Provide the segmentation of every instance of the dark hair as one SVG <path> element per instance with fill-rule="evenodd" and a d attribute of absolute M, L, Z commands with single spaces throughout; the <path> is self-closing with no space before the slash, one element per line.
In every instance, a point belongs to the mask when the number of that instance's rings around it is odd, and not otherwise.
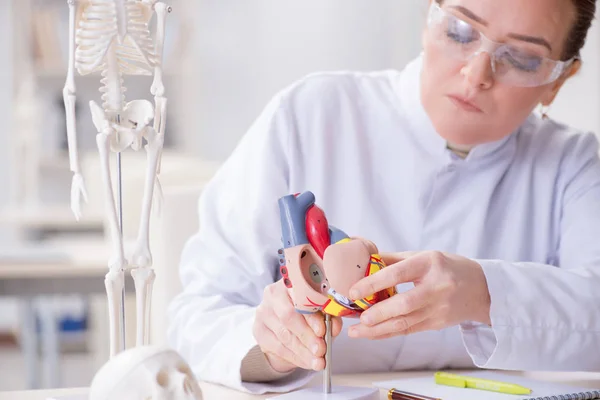
<path fill-rule="evenodd" d="M 567 60 L 573 57 L 578 56 L 585 43 L 588 32 L 595 17 L 596 7 L 596 0 L 572 0 L 574 6 L 576 10 L 576 20 L 569 34 L 562 59 Z"/>

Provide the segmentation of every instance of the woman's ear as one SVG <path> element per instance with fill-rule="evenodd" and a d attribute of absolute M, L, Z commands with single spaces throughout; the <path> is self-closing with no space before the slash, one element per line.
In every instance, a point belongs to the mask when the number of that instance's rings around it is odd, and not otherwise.
<path fill-rule="evenodd" d="M 545 106 L 549 106 L 554 100 L 559 91 L 567 80 L 578 73 L 581 67 L 582 63 L 579 59 L 576 59 L 562 76 L 555 81 L 550 88 L 542 97 L 541 104 Z"/>

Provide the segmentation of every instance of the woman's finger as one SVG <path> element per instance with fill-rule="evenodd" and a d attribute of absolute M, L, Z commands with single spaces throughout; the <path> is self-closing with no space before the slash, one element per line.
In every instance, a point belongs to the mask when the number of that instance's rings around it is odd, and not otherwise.
<path fill-rule="evenodd" d="M 421 279 L 428 271 L 430 262 L 428 257 L 415 256 L 391 265 L 371 275 L 360 280 L 352 286 L 349 294 L 352 300 L 360 299 L 402 283 L 413 282 Z"/>
<path fill-rule="evenodd" d="M 313 314 L 305 314 L 304 316 L 308 323 L 313 329 L 313 330 L 318 337 L 324 337 L 325 333 L 325 316 L 321 313 L 315 313 Z M 334 337 L 338 336 L 342 329 L 343 323 L 341 318 L 332 316 L 331 320 L 332 322 L 332 336 Z"/>
<path fill-rule="evenodd" d="M 309 325 L 312 329 L 315 335 L 322 338 L 325 334 L 325 326 L 324 315 L 320 312 L 316 313 L 308 314 L 303 314 L 303 316 Z"/>
<path fill-rule="evenodd" d="M 309 349 L 313 356 L 321 357 L 325 354 L 326 348 L 324 340 L 316 334 L 310 326 L 303 314 L 298 313 L 289 301 L 282 301 L 280 302 L 276 302 L 272 305 L 272 309 L 278 320 L 286 330 L 290 332 L 293 336 L 298 338 L 305 348 Z M 277 329 L 273 331 L 277 334 Z M 313 319 L 311 322 L 317 321 Z"/>
<path fill-rule="evenodd" d="M 288 361 L 303 368 L 310 369 L 319 368 L 324 361 L 322 356 L 317 356 L 303 344 L 301 340 L 289 329 L 283 323 L 274 312 L 266 311 L 263 317 L 263 323 L 267 327 L 275 337 L 270 337 L 269 343 L 269 347 L 273 349 L 272 351 L 279 355 Z M 280 344 L 289 350 L 293 356 L 281 349 Z M 323 348 L 325 345 L 323 340 Z"/>
<path fill-rule="evenodd" d="M 416 251 L 406 251 L 404 252 L 396 252 L 380 253 L 381 258 L 386 265 L 390 265 L 395 264 L 404 260 L 412 257 L 420 253 Z"/>
<path fill-rule="evenodd" d="M 379 324 L 387 320 L 397 317 L 410 314 L 430 304 L 432 297 L 432 291 L 430 287 L 424 284 L 416 287 L 405 292 L 397 294 L 374 305 L 367 310 L 363 312 L 360 318 L 361 322 L 366 325 L 374 325 Z"/>
<path fill-rule="evenodd" d="M 260 338 L 258 343 L 261 350 L 268 360 L 270 365 L 277 371 L 284 372 L 297 368 L 299 365 L 288 360 L 285 358 L 291 358 L 291 351 L 280 343 L 275 335 L 262 321 L 260 324 L 255 324 L 253 330 L 254 336 Z M 301 364 L 301 359 L 297 361 Z M 277 348 L 280 345 L 282 349 Z"/>
<path fill-rule="evenodd" d="M 372 340 L 377 340 L 386 339 L 392 337 L 404 335 L 411 335 L 416 333 L 434 330 L 438 330 L 439 328 L 432 320 L 432 319 L 428 317 L 423 321 L 419 323 L 412 326 L 406 330 L 402 332 L 391 333 L 377 337 L 372 338 Z"/>
<path fill-rule="evenodd" d="M 293 365 L 308 370 L 313 369 L 312 361 L 307 360 L 284 344 L 272 330 L 268 326 L 264 325 L 260 332 L 262 340 L 261 349 L 267 356 L 273 356 Z"/>
<path fill-rule="evenodd" d="M 343 322 L 342 318 L 338 317 L 333 317 L 332 320 L 332 336 L 335 337 L 339 335 L 341 331 L 343 326 Z"/>
<path fill-rule="evenodd" d="M 349 328 L 349 336 L 355 338 L 365 338 L 372 339 L 384 337 L 388 337 L 412 333 L 413 327 L 418 326 L 428 319 L 431 312 L 430 308 L 425 308 L 404 316 L 401 316 L 390 319 L 376 325 L 368 326 L 361 323 L 353 326 Z"/>

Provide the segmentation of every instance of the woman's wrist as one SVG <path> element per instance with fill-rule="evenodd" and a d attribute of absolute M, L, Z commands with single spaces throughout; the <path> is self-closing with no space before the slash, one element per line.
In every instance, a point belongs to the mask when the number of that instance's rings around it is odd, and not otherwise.
<path fill-rule="evenodd" d="M 473 268 L 477 275 L 477 281 L 479 284 L 475 285 L 476 289 L 474 294 L 473 305 L 473 316 L 471 320 L 491 326 L 491 318 L 490 314 L 491 304 L 491 299 L 485 274 L 481 265 L 475 261 L 473 261 L 477 266 Z"/>

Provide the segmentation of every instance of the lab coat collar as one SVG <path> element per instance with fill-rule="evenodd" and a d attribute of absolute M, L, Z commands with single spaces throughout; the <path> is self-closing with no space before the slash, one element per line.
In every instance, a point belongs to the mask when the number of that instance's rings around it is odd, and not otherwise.
<path fill-rule="evenodd" d="M 404 111 L 412 133 L 417 141 L 421 143 L 428 151 L 432 152 L 434 156 L 438 156 L 447 159 L 455 160 L 459 157 L 448 148 L 446 140 L 437 132 L 425 110 L 422 104 L 421 97 L 421 87 L 422 55 L 409 63 L 400 75 L 397 87 L 397 92 L 400 99 L 401 106 Z M 464 162 L 469 162 L 480 159 L 486 158 L 501 149 L 506 147 L 508 141 L 514 144 L 516 133 L 516 131 L 500 140 L 478 145 L 471 149 Z"/>

